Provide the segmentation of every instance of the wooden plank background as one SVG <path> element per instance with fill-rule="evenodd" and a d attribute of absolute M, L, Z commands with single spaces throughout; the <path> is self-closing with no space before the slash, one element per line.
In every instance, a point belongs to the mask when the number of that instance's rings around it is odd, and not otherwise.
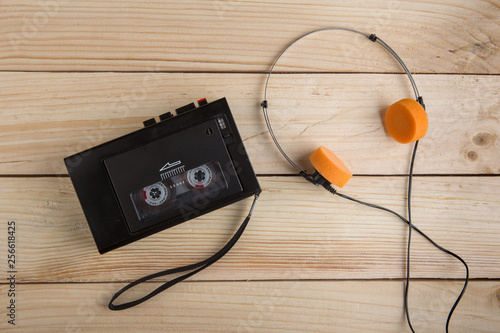
<path fill-rule="evenodd" d="M 465 0 L 439 1 L 343 1 L 334 5 L 325 0 L 302 2 L 277 0 L 271 1 L 178 1 L 138 3 L 134 1 L 57 1 L 4 0 L 2 8 L 2 54 L 0 68 L 7 70 L 26 71 L 142 71 L 146 70 L 239 72 L 266 71 L 273 57 L 297 36 L 311 30 L 328 26 L 349 26 L 379 34 L 391 45 L 397 44 L 400 55 L 410 63 L 413 70 L 420 73 L 499 73 L 500 57 L 498 53 L 498 3 L 494 1 L 469 1 Z M 366 40 L 348 33 L 330 34 L 326 33 L 312 37 L 301 45 L 283 61 L 281 69 L 300 71 L 359 71 L 358 64 L 363 63 L 362 71 L 399 71 L 397 64 L 380 49 L 371 48 L 366 52 L 360 52 L 359 48 Z"/>
<path fill-rule="evenodd" d="M 229 102 L 257 174 L 289 174 L 295 172 L 282 158 L 268 134 L 259 105 L 263 95 L 264 74 L 231 74 L 71 73 L 2 73 L 0 77 L 2 88 L 0 92 L 4 107 L 3 121 L 0 125 L 1 151 L 0 174 L 66 174 L 62 158 L 138 129 L 144 120 L 186 104 L 198 96 L 206 96 L 210 101 L 225 96 Z M 276 134 L 291 157 L 309 167 L 308 156 L 321 144 L 332 148 L 347 164 L 355 174 L 401 174 L 407 172 L 410 146 L 397 144 L 384 130 L 381 118 L 389 104 L 412 94 L 406 78 L 402 75 L 356 74 L 300 74 L 275 76 L 270 83 L 270 112 Z M 495 75 L 417 75 L 416 79 L 424 95 L 429 112 L 429 134 L 421 143 L 421 148 L 417 159 L 416 174 L 500 174 L 500 143 L 498 139 L 500 82 Z"/>
<path fill-rule="evenodd" d="M 47 332 L 119 331 L 226 332 L 407 332 L 403 308 L 406 225 L 389 215 L 333 197 L 298 178 L 275 149 L 266 130 L 259 105 L 268 68 L 282 48 L 306 31 L 329 26 L 345 26 L 378 34 L 400 54 L 413 72 L 427 105 L 430 131 L 420 144 L 416 162 L 413 207 L 414 222 L 440 244 L 462 256 L 470 266 L 472 282 L 451 323 L 452 332 L 500 332 L 500 158 L 499 1 L 307 1 L 179 1 L 157 2 L 109 1 L 7 0 L 0 2 L 0 228 L 5 236 L 9 219 L 18 222 L 17 326 L 7 325 L 7 259 L 0 261 L 0 329 Z M 251 203 L 247 200 L 157 234 L 102 256 L 98 254 L 61 158 L 138 129 L 143 121 L 202 97 L 212 100 L 226 96 L 264 191 L 248 230 L 232 251 L 216 265 L 171 290 L 132 310 L 116 313 L 106 310 L 108 298 L 126 282 L 159 270 L 198 261 L 216 251 L 234 232 Z M 322 143 L 337 153 L 356 174 L 342 192 L 404 213 L 406 176 L 411 147 L 397 144 L 388 137 L 380 120 L 387 105 L 399 99 L 411 96 L 410 86 L 395 62 L 382 49 L 363 38 L 342 32 L 322 32 L 299 43 L 282 59 L 270 84 L 270 109 L 277 136 L 293 158 L 310 170 L 306 157 Z M 409 302 L 416 332 L 444 331 L 446 315 L 461 287 L 464 270 L 458 262 L 439 252 L 417 235 L 412 246 L 412 285 Z M 141 295 L 155 283 L 134 290 L 131 297 Z M 7 237 L 0 237 L 0 249 L 7 249 Z"/>

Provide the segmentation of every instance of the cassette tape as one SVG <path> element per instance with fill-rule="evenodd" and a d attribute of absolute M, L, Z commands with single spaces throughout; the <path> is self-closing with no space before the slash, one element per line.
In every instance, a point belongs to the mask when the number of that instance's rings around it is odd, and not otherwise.
<path fill-rule="evenodd" d="M 209 103 L 204 99 L 198 101 L 198 107 L 192 103 L 176 110 L 176 116 L 169 112 L 160 116 L 159 123 L 154 118 L 144 122 L 145 128 L 71 156 L 65 158 L 66 166 L 99 252 L 104 253 L 165 229 L 251 196 L 260 192 L 260 187 L 247 155 L 226 99 L 225 98 Z"/>

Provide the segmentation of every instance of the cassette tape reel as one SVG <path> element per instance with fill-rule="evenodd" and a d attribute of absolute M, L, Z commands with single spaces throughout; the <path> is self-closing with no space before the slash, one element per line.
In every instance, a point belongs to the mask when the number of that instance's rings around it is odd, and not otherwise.
<path fill-rule="evenodd" d="M 151 206 L 158 206 L 163 204 L 168 203 L 168 200 L 172 195 L 173 190 L 168 188 L 161 182 L 154 184 L 144 188 L 143 191 L 143 197 L 146 203 Z"/>
<path fill-rule="evenodd" d="M 209 165 L 205 164 L 190 170 L 186 174 L 186 183 L 189 188 L 195 190 L 199 191 L 203 191 L 210 190 L 210 188 L 216 181 L 215 172 Z"/>
<path fill-rule="evenodd" d="M 135 206 L 138 217 L 143 219 L 158 214 L 162 211 L 169 209 L 176 196 L 176 189 L 169 180 L 162 182 L 158 182 L 144 187 L 138 191 L 131 193 L 131 199 Z"/>

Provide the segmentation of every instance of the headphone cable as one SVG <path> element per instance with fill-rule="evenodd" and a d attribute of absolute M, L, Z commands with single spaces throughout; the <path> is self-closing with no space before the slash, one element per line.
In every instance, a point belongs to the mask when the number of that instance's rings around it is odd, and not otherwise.
<path fill-rule="evenodd" d="M 406 276 L 404 300 L 405 313 L 408 324 L 412 332 L 415 333 L 411 323 L 408 302 L 408 293 L 410 282 L 410 257 L 411 235 L 412 228 L 438 249 L 447 254 L 450 255 L 458 260 L 464 265 L 466 272 L 464 283 L 461 291 L 454 303 L 448 314 L 446 324 L 446 332 L 449 333 L 449 325 L 453 314 L 464 294 L 467 288 L 469 279 L 469 269 L 467 264 L 461 257 L 441 246 L 434 241 L 426 234 L 417 227 L 411 222 L 411 195 L 413 175 L 413 168 L 419 141 L 416 141 L 414 147 L 410 163 L 410 167 L 408 183 L 407 201 L 408 213 L 408 219 L 394 211 L 385 207 L 359 200 L 338 192 L 333 188 L 329 182 L 325 182 L 321 184 L 327 191 L 334 195 L 337 195 L 343 198 L 369 207 L 374 208 L 388 212 L 394 215 L 407 224 L 409 228 L 408 233 L 406 267 Z"/>
<path fill-rule="evenodd" d="M 419 141 L 417 140 L 414 145 L 414 146 L 410 162 L 409 174 L 408 178 L 407 199 L 408 223 L 407 251 L 406 262 L 406 279 L 405 286 L 404 303 L 405 313 L 409 327 L 413 333 L 415 333 L 411 323 L 408 302 L 408 296 L 410 281 L 410 263 L 411 241 L 412 231 L 411 208 L 411 196 L 413 175 L 413 171 L 414 163 Z M 445 330 L 448 331 L 448 328 Z"/>

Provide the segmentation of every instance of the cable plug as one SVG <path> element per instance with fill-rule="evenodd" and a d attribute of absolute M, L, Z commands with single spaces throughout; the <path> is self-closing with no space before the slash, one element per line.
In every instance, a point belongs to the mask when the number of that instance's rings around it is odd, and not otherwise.
<path fill-rule="evenodd" d="M 308 176 L 307 171 L 303 170 L 298 173 L 305 179 L 309 182 L 317 186 L 320 184 L 316 182 L 312 177 Z"/>
<path fill-rule="evenodd" d="M 321 186 L 327 190 L 329 192 L 335 195 L 337 191 L 333 188 L 332 184 L 317 171 L 316 170 L 312 176 L 308 176 L 307 172 L 303 169 L 300 173 L 301 176 L 311 183 L 317 186 Z"/>

